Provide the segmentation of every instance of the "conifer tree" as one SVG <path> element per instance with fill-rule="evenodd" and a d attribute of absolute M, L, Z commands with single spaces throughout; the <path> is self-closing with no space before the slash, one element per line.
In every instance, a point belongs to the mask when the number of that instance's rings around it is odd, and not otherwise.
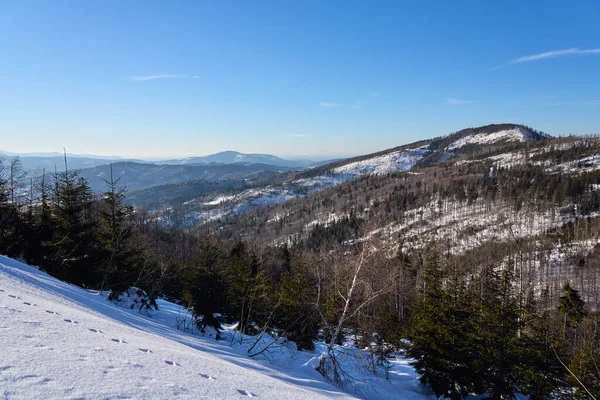
<path fill-rule="evenodd" d="M 413 365 L 419 374 L 421 382 L 430 386 L 437 396 L 443 396 L 453 399 L 458 399 L 476 389 L 476 383 L 472 375 L 473 350 L 468 333 L 473 331 L 464 283 L 456 271 L 452 273 L 446 290 L 443 286 L 443 275 L 439 263 L 438 255 L 435 250 L 428 259 L 423 278 L 423 289 L 419 296 L 415 312 L 412 317 L 411 344 L 409 348 L 408 355 L 416 360 Z"/>
<path fill-rule="evenodd" d="M 110 180 L 105 180 L 108 189 L 103 193 L 99 212 L 100 226 L 98 234 L 98 240 L 100 248 L 101 268 L 103 275 L 100 290 L 111 289 L 110 298 L 114 298 L 130 287 L 136 281 L 136 264 L 139 260 L 139 253 L 131 241 L 133 234 L 133 230 L 130 220 L 133 214 L 133 207 L 125 203 L 126 190 L 118 187 L 119 179 L 114 180 L 112 165 L 110 163 Z"/>
<path fill-rule="evenodd" d="M 518 379 L 518 387 L 523 394 L 529 395 L 531 400 L 542 400 L 547 399 L 555 393 L 560 392 L 565 385 L 564 376 L 564 369 L 560 364 L 556 356 L 563 353 L 563 345 L 558 332 L 554 325 L 552 309 L 548 287 L 542 290 L 539 304 L 532 303 L 523 315 L 527 323 L 522 331 L 522 335 L 519 341 L 518 358 L 514 366 Z"/>
<path fill-rule="evenodd" d="M 587 314 L 585 303 L 581 298 L 579 292 L 571 287 L 568 281 L 563 285 L 563 293 L 559 299 L 559 304 L 558 309 L 563 315 L 563 337 L 565 339 L 567 327 L 571 325 L 579 323 Z"/>
<path fill-rule="evenodd" d="M 93 228 L 92 209 L 92 195 L 91 190 L 85 179 L 81 178 L 77 172 L 70 172 L 66 167 L 66 156 L 65 159 L 65 171 L 56 173 L 54 177 L 55 182 L 53 194 L 52 212 L 55 223 L 55 228 L 53 234 L 51 255 L 44 266 L 50 273 L 66 281 L 80 285 L 96 285 L 99 281 L 95 251 L 95 241 Z"/>
<path fill-rule="evenodd" d="M 483 391 L 490 393 L 493 399 L 512 398 L 517 388 L 517 374 L 514 368 L 518 363 L 518 355 L 519 341 L 518 337 L 519 327 L 519 311 L 516 299 L 512 289 L 513 278 L 510 265 L 499 274 L 491 266 L 482 273 L 481 291 L 477 302 L 478 310 L 476 328 L 478 338 L 476 342 L 479 356 L 475 373 L 483 384 L 482 387 Z"/>
<path fill-rule="evenodd" d="M 219 330 L 222 328 L 219 322 L 214 316 L 215 313 L 227 311 L 229 308 L 227 303 L 225 282 L 223 281 L 221 269 L 223 261 L 223 257 L 217 243 L 211 237 L 204 237 L 200 244 L 200 254 L 196 261 L 192 271 L 192 275 L 189 284 L 189 292 L 193 309 L 195 315 L 202 317 L 198 327 L 203 331 L 208 326 L 213 327 L 217 332 L 217 339 L 219 336 Z"/>
<path fill-rule="evenodd" d="M 225 273 L 226 279 L 228 286 L 229 297 L 239 322 L 238 331 L 245 333 L 250 333 L 251 329 L 251 323 L 256 316 L 255 322 L 262 322 L 257 320 L 260 315 L 254 315 L 260 308 L 260 302 L 265 296 L 268 290 L 264 278 L 260 272 L 258 260 L 254 253 L 248 250 L 246 245 L 243 241 L 238 241 L 231 250 Z"/>
<path fill-rule="evenodd" d="M 282 335 L 295 342 L 299 349 L 305 349 L 312 350 L 314 346 L 313 340 L 316 339 L 319 327 L 320 318 L 315 309 L 314 302 L 317 296 L 316 289 L 316 283 L 312 280 L 307 271 L 306 260 L 302 259 L 300 255 L 295 255 L 290 262 L 290 270 L 284 273 L 279 284 L 279 294 L 280 304 L 277 310 L 276 318 L 273 322 L 275 326 L 279 329 Z"/>

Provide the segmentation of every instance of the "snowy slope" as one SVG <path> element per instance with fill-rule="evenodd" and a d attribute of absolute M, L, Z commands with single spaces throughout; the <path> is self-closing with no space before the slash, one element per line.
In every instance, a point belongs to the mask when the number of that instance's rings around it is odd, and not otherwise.
<path fill-rule="evenodd" d="M 201 204 L 202 206 L 219 207 L 202 211 L 195 214 L 189 213 L 187 217 L 196 218 L 196 222 L 205 222 L 215 220 L 231 213 L 242 213 L 255 208 L 277 204 L 318 191 L 333 187 L 346 181 L 365 175 L 381 175 L 401 171 L 407 171 L 411 169 L 430 151 L 427 146 L 397 151 L 346 164 L 339 167 L 333 168 L 324 174 L 308 178 L 297 179 L 280 184 L 248 189 L 233 195 L 226 195 L 218 194 L 212 199 Z"/>
<path fill-rule="evenodd" d="M 150 316 L 115 305 L 96 292 L 90 292 L 57 280 L 34 268 L 0 255 L 0 392 L 4 399 L 166 399 L 170 398 L 199 399 L 205 398 L 218 399 L 257 397 L 264 399 L 290 399 L 353 398 L 327 382 L 311 367 L 324 349 L 324 345 L 318 343 L 315 352 L 296 352 L 292 343 L 270 356 L 270 361 L 251 359 L 247 356 L 248 342 L 233 343 L 239 339 L 218 341 L 213 338 L 173 328 L 186 316 L 184 308 L 163 300 L 158 301 L 160 310 Z M 361 399 L 434 399 L 430 391 L 419 383 L 417 373 L 402 356 L 392 360 L 389 380 L 373 375 L 360 367 L 362 351 L 351 346 L 340 348 L 343 354 L 354 353 L 360 355 L 346 367 L 356 379 L 355 386 L 346 388 Z M 223 333 L 230 338 L 232 331 Z"/>
<path fill-rule="evenodd" d="M 333 169 L 333 172 L 349 174 L 353 177 L 368 174 L 380 175 L 398 171 L 406 171 L 411 169 L 429 150 L 427 146 L 419 148 L 393 152 L 383 155 L 347 164 L 337 168 Z"/>
<path fill-rule="evenodd" d="M 4 399 L 78 398 L 93 399 L 122 398 L 150 399 L 185 398 L 238 398 L 255 396 L 266 399 L 290 399 L 347 398 L 350 397 L 324 381 L 318 373 L 309 367 L 292 371 L 255 361 L 236 354 L 226 344 L 179 331 L 163 324 L 161 318 L 150 319 L 137 312 L 120 308 L 110 303 L 103 297 L 57 280 L 33 268 L 4 257 L 0 257 L 0 391 Z"/>
<path fill-rule="evenodd" d="M 446 149 L 449 151 L 456 150 L 468 144 L 479 144 L 481 145 L 490 144 L 503 141 L 509 142 L 513 141 L 520 142 L 531 140 L 531 133 L 519 127 L 515 127 L 514 129 L 502 130 L 491 133 L 483 133 L 464 136 L 450 144 Z"/>

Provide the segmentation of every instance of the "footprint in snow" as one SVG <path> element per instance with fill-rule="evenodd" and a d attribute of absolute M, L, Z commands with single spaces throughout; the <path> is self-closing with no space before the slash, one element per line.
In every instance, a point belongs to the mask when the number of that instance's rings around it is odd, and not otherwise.
<path fill-rule="evenodd" d="M 13 295 L 9 295 L 11 294 L 7 295 L 11 298 L 17 298 L 17 296 Z"/>
<path fill-rule="evenodd" d="M 200 376 L 208 380 L 215 380 L 217 379 L 209 375 L 205 374 L 200 374 Z"/>
<path fill-rule="evenodd" d="M 258 396 L 246 390 L 242 389 L 237 389 L 238 393 L 242 395 L 242 396 L 251 397 L 258 397 Z"/>
<path fill-rule="evenodd" d="M 181 366 L 181 365 L 173 361 L 167 360 L 165 360 L 165 363 L 172 366 Z"/>
<path fill-rule="evenodd" d="M 91 328 L 88 328 L 88 330 L 94 333 L 98 333 L 103 334 L 103 332 L 99 330 Z"/>
<path fill-rule="evenodd" d="M 135 362 L 127 361 L 129 360 L 124 360 L 123 363 L 127 365 L 131 365 L 134 368 L 143 368 L 143 365 L 139 364 Z"/>
<path fill-rule="evenodd" d="M 50 310 L 45 310 L 46 312 L 50 314 L 54 314 L 59 315 L 57 312 Z"/>
<path fill-rule="evenodd" d="M 112 341 L 116 343 L 128 344 L 127 343 L 127 342 L 121 339 L 112 338 L 111 341 Z"/>
<path fill-rule="evenodd" d="M 27 374 L 29 375 L 26 375 L 14 378 L 14 381 L 20 381 L 28 379 L 34 379 L 40 377 L 37 375 L 31 374 Z"/>
<path fill-rule="evenodd" d="M 8 309 L 6 310 L 13 312 L 20 313 L 23 311 L 12 308 L 10 308 L 6 306 L 0 306 L 0 308 L 4 309 Z"/>
<path fill-rule="evenodd" d="M 78 324 L 78 322 L 74 320 L 68 319 L 64 319 L 65 322 L 73 324 Z"/>
<path fill-rule="evenodd" d="M 149 349 L 143 348 L 139 348 L 139 350 L 145 353 L 153 353 L 153 351 Z"/>
<path fill-rule="evenodd" d="M 23 302 L 23 304 L 30 306 L 33 304 L 28 302 Z"/>
<path fill-rule="evenodd" d="M 9 365 L 5 365 L 7 366 L 0 366 L 0 372 L 6 371 L 7 370 L 13 367 Z"/>

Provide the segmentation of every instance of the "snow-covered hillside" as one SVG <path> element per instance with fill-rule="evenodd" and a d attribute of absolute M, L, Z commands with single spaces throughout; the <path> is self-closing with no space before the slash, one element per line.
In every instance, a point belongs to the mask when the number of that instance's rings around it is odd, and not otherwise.
<path fill-rule="evenodd" d="M 374 174 L 378 175 L 400 171 L 406 171 L 411 169 L 429 150 L 427 145 L 419 148 L 393 152 L 356 162 L 350 163 L 334 169 L 334 173 L 342 173 L 350 175 L 354 177 L 369 174 Z"/>
<path fill-rule="evenodd" d="M 257 207 L 267 206 L 277 204 L 318 191 L 333 187 L 348 180 L 367 175 L 380 175 L 412 169 L 429 151 L 427 146 L 397 151 L 353 162 L 334 168 L 323 174 L 314 177 L 297 179 L 280 184 L 248 189 L 234 195 L 224 195 L 220 194 L 210 200 L 200 204 L 203 208 L 212 207 L 203 211 L 188 213 L 187 218 L 194 220 L 189 225 L 215 220 L 231 213 L 242 213 Z"/>
<path fill-rule="evenodd" d="M 535 139 L 534 138 L 532 133 L 521 127 L 516 127 L 512 129 L 502 130 L 491 133 L 483 133 L 468 135 L 461 138 L 453 142 L 446 148 L 449 152 L 460 148 L 468 144 L 477 144 L 482 145 L 491 144 L 503 141 L 506 142 L 523 142 Z"/>
<path fill-rule="evenodd" d="M 516 143 L 548 139 L 550 136 L 522 125 L 508 124 L 500 124 L 462 130 L 447 136 L 406 145 L 381 152 L 341 161 L 319 167 L 318 173 L 309 170 L 288 176 L 285 180 L 279 179 L 264 181 L 250 187 L 239 188 L 234 192 L 217 191 L 208 197 L 199 197 L 185 202 L 186 209 L 183 215 L 183 226 L 188 227 L 196 226 L 203 223 L 218 220 L 228 215 L 243 213 L 256 208 L 275 205 L 319 191 L 331 188 L 350 180 L 368 175 L 382 175 L 398 172 L 404 172 L 433 164 L 446 162 L 455 157 L 460 157 L 469 153 L 473 146 L 484 148 L 493 146 L 496 150 L 505 144 L 510 148 Z M 163 215 L 158 219 L 163 223 L 170 221 L 169 212 L 166 208 L 156 212 Z"/>
<path fill-rule="evenodd" d="M 177 305 L 161 300 L 158 312 L 148 315 L 114 305 L 96 292 L 90 292 L 57 280 L 34 268 L 0 255 L 0 391 L 5 399 L 109 399 L 124 398 L 147 399 L 188 398 L 193 399 L 208 398 L 212 399 L 254 397 L 266 399 L 307 399 L 352 397 L 325 381 L 311 366 L 320 353 L 296 352 L 288 348 L 272 363 L 248 358 L 243 346 L 233 348 L 230 341 L 222 341 L 174 329 L 186 312 Z M 418 382 L 415 372 L 403 358 L 393 360 L 390 380 L 375 377 L 358 381 L 362 388 L 355 391 L 361 398 L 430 399 L 429 391 Z"/>

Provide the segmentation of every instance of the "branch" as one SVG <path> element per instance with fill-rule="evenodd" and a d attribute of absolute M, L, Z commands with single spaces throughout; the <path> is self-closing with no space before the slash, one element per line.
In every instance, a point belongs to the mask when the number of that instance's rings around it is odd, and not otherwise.
<path fill-rule="evenodd" d="M 568 366 L 563 363 L 555 349 L 554 346 L 550 345 L 555 355 L 560 363 L 569 373 L 581 386 L 590 397 L 591 399 L 596 400 L 598 399 L 593 395 L 591 393 L 586 387 L 578 378 L 568 367 Z"/>

